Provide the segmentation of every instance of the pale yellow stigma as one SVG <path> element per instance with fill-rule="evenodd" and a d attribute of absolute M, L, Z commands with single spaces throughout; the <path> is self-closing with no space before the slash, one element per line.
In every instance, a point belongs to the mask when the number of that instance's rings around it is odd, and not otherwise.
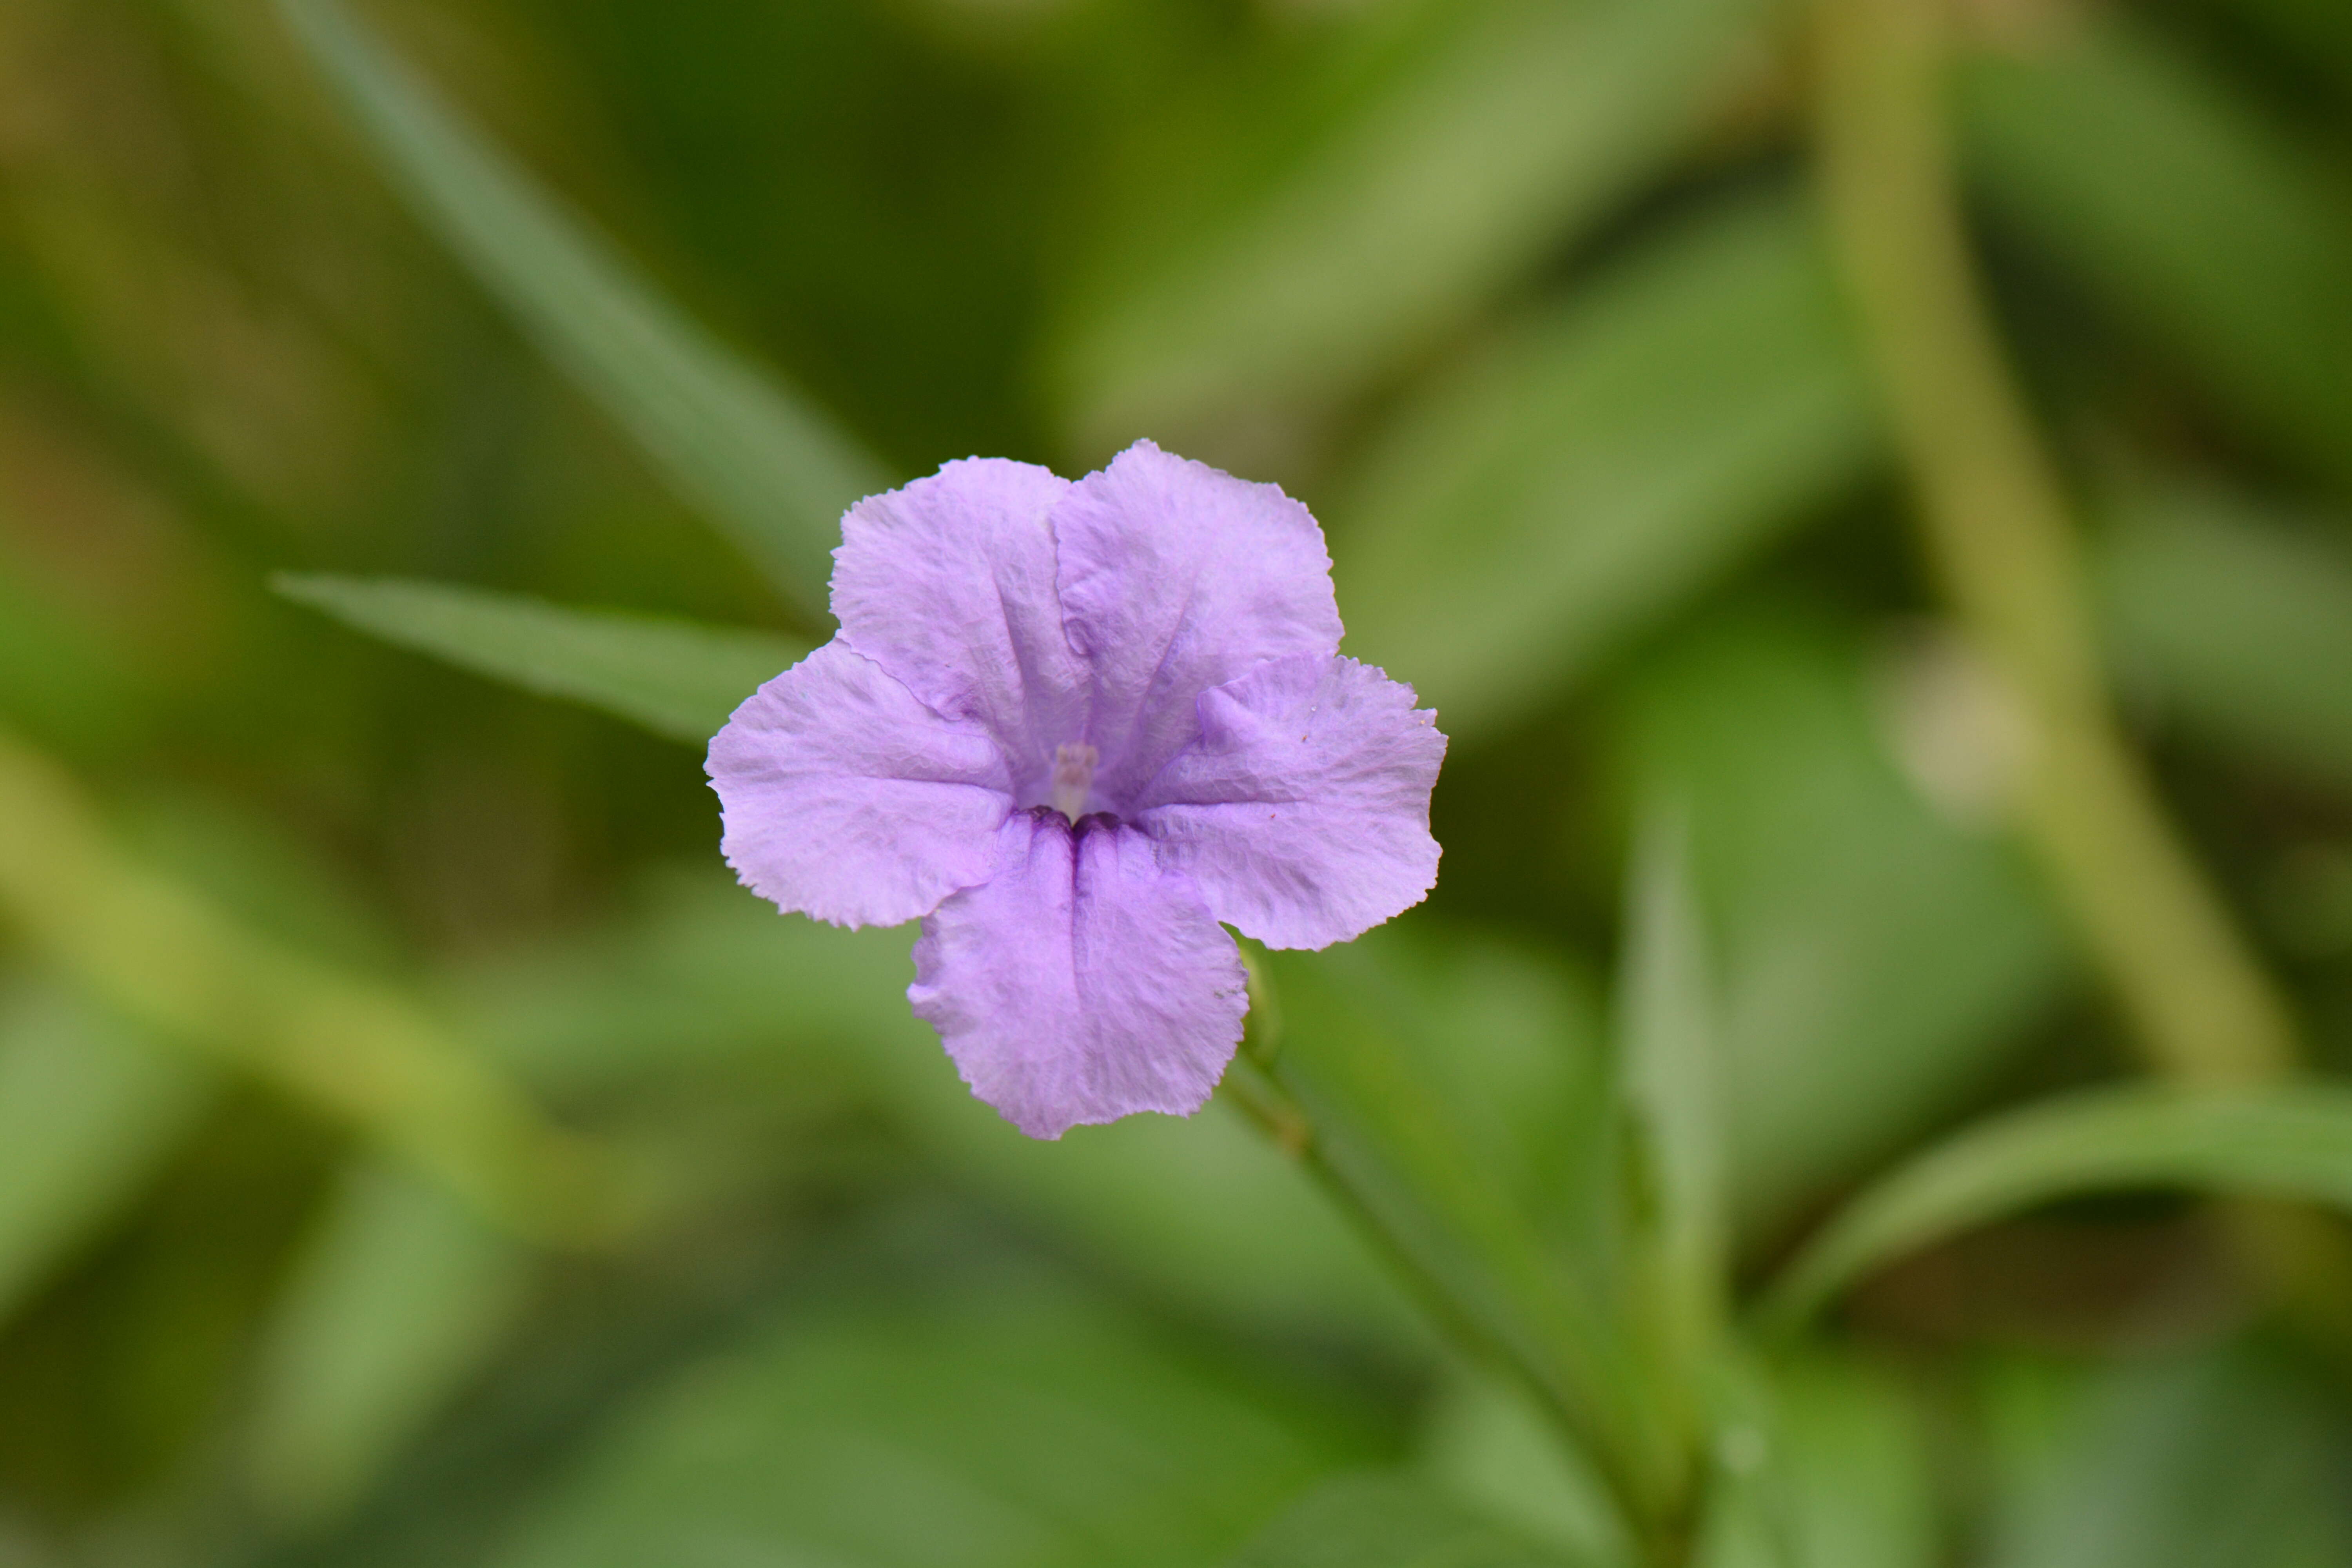
<path fill-rule="evenodd" d="M 1066 742 L 1056 746 L 1052 774 L 1050 805 L 1075 824 L 1085 812 L 1098 760 L 1097 748 L 1085 742 Z"/>

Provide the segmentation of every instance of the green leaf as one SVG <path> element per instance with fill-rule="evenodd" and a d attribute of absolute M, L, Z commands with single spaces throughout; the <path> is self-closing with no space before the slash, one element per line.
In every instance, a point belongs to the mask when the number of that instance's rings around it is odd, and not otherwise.
<path fill-rule="evenodd" d="M 1722 616 L 1649 659 L 1628 689 L 1619 736 L 1629 797 L 1679 801 L 1688 812 L 1693 865 L 1716 944 L 1731 1200 L 1736 1229 L 1748 1244 L 1762 1243 L 1811 1201 L 1883 1160 L 1990 1083 L 2053 999 L 2066 969 L 2064 939 L 2026 869 L 1989 833 L 1941 815 L 1895 764 L 1890 742 L 1890 696 L 1853 637 L 1787 613 L 1753 608 Z"/>
<path fill-rule="evenodd" d="M 1643 826 L 1629 881 L 1625 960 L 1620 985 L 1620 1070 L 1639 1174 L 1630 1227 L 1649 1297 L 1643 1322 L 1664 1358 L 1666 1373 L 1681 1382 L 1685 1420 L 1699 1421 L 1727 1312 L 1731 1265 L 1726 1196 L 1719 1056 L 1712 984 L 1689 864 L 1687 823 L 1680 813 L 1665 809 Z"/>
<path fill-rule="evenodd" d="M 2011 1112 L 1957 1134 L 1881 1179 L 1841 1211 L 1777 1280 L 1762 1310 L 1768 1322 L 1793 1327 L 1849 1284 L 1891 1261 L 1963 1230 L 2050 1202 L 2095 1193 L 2170 1187 L 2228 1194 L 2310 1200 L 2352 1207 L 2352 1090 L 2308 1084 L 2264 1090 L 2201 1095 L 2141 1086 L 2082 1093 Z"/>
<path fill-rule="evenodd" d="M 2342 484 L 2352 483 L 2352 300 L 2342 282 L 2352 271 L 2352 226 L 2326 175 L 2254 106 L 2240 100 L 2199 59 L 2117 13 L 2074 31 L 2071 45 L 2029 57 L 1984 57 L 1962 75 L 1963 142 L 1973 172 L 2000 213 L 2080 278 L 2099 302 L 2200 376 L 2207 392 L 2242 427 Z"/>
<path fill-rule="evenodd" d="M 1575 1560 L 1528 1543 L 1408 1476 L 1368 1473 L 1333 1478 L 1299 1500 L 1227 1561 L 1227 1568 L 1574 1568 Z"/>
<path fill-rule="evenodd" d="M 2096 561 L 2109 639 L 2124 679 L 2140 687 L 2158 712 L 2196 733 L 2342 786 L 2352 786 L 2352 554 L 2315 528 L 2291 529 L 2253 504 L 2215 490 L 2177 487 L 2130 498 L 2101 542 Z"/>
<path fill-rule="evenodd" d="M 344 1172 L 320 1231 L 303 1250 L 263 1328 L 256 1402 L 247 1424 L 246 1478 L 264 1508 L 283 1522 L 309 1525 L 346 1509 L 499 1346 L 522 1307 L 530 1259 L 510 1239 L 487 1227 L 442 1190 L 396 1169 L 363 1162 Z"/>
<path fill-rule="evenodd" d="M 331 0 L 281 0 L 289 25 L 329 74 L 385 164 L 426 224 L 475 273 L 543 351 L 653 457 L 686 497 L 726 530 L 814 625 L 824 625 L 831 557 L 845 506 L 894 482 L 887 470 L 812 404 L 766 375 L 684 316 L 578 216 L 530 180 L 407 72 Z"/>
<path fill-rule="evenodd" d="M 1463 321 L 1486 295 L 1529 271 L 1544 254 L 1639 186 L 1693 135 L 1760 5 L 1749 0 L 1475 0 L 1474 4 L 1389 7 L 1357 25 L 1374 33 L 1352 90 L 1331 94 L 1337 108 L 1305 134 L 1188 126 L 1165 158 L 1142 167 L 1104 227 L 1117 252 L 1100 262 L 1055 350 L 1050 374 L 1087 446 L 1118 444 L 1146 429 L 1174 444 L 1235 439 L 1274 410 L 1333 403 L 1382 375 Z M 1244 101 L 1288 109 L 1306 95 L 1288 79 Z M 1367 41 L 1343 33 L 1342 51 Z"/>
<path fill-rule="evenodd" d="M 806 645 L 784 637 L 626 612 L 563 608 L 525 596 L 462 586 L 411 581 L 300 574 L 275 578 L 278 592 L 387 640 L 545 696 L 574 700 L 611 712 L 669 739 L 702 745 L 758 686 L 805 655 Z"/>
<path fill-rule="evenodd" d="M 619 1420 L 582 1468 L 492 1561 L 495 1568 L 729 1568 L 750 1562 L 853 1568 L 1192 1568 L 1227 1554 L 1290 1496 L 1327 1473 L 1376 1458 L 1370 1434 L 1261 1369 L 1175 1343 L 1070 1289 L 1040 1282 L 925 1289 L 912 1301 L 865 1299 L 782 1326 L 701 1365 Z"/>
<path fill-rule="evenodd" d="M 1809 215 L 1786 196 L 1720 205 L 1649 244 L 1543 316 L 1511 324 L 1486 356 L 1414 399 L 1366 449 L 1375 455 L 1328 508 L 1350 651 L 1412 682 L 1456 738 L 1489 732 L 1557 695 L 1604 657 L 1823 502 L 1856 486 L 1880 460 L 1874 398 L 1848 342 L 1830 269 Z"/>
<path fill-rule="evenodd" d="M 48 1279 L 53 1271 L 129 1208 L 190 1131 L 211 1100 L 211 1075 L 170 1052 L 151 1048 L 121 1026 L 58 994 L 21 988 L 0 1001 L 0 1321 L 4 1321 Z"/>
<path fill-rule="evenodd" d="M 2325 1380 L 2241 1345 L 2155 1359 L 2134 1357 L 2087 1376 L 2045 1367 L 1997 1363 L 1990 1388 L 1988 1434 L 1998 1485 L 1981 1561 L 1990 1568 L 2076 1568 L 2083 1564 L 2131 1564 L 2133 1568 L 2328 1568 L 2352 1558 L 2352 1520 L 2341 1475 L 2352 1439 Z"/>

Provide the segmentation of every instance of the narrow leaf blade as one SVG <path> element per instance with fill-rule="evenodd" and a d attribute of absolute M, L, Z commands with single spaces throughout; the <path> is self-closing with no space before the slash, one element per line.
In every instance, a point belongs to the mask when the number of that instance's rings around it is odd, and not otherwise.
<path fill-rule="evenodd" d="M 1596 1277 L 1591 1258 L 1565 1257 L 1481 1141 L 1445 1075 L 1427 1065 L 1434 1036 L 1394 978 L 1382 973 L 1376 946 L 1360 942 L 1321 954 L 1272 953 L 1265 961 L 1279 999 L 1282 1033 L 1271 1070 L 1306 1120 L 1319 1165 L 1458 1327 L 1517 1370 L 1586 1445 L 1596 1463 L 1612 1467 L 1620 1496 L 1662 1494 L 1679 1461 L 1675 1439 L 1619 1313 L 1612 1280 Z"/>
<path fill-rule="evenodd" d="M 1696 1418 L 1713 1364 L 1727 1303 L 1730 1261 L 1712 984 L 1689 862 L 1687 818 L 1671 808 L 1654 815 L 1640 835 L 1629 890 L 1627 953 L 1620 988 L 1622 1089 L 1637 1141 L 1645 1201 L 1632 1225 L 1654 1294 L 1649 1323 L 1685 1399 L 1685 1413 Z"/>
<path fill-rule="evenodd" d="M 2057 1199 L 2142 1187 L 2170 1187 L 2227 1194 L 2307 1200 L 2352 1207 L 2352 1089 L 2306 1085 L 2227 1095 L 2195 1095 L 2146 1087 L 2095 1091 L 2032 1106 L 1967 1131 L 1895 1171 L 1856 1198 L 1818 1236 L 1775 1285 L 1763 1308 L 1768 1322 L 1791 1327 L 1844 1287 L 1888 1261 L 1974 1226 Z"/>
<path fill-rule="evenodd" d="M 1682 801 L 1690 815 L 1693 864 L 1717 942 L 1729 1199 L 1738 1233 L 1750 1243 L 1769 1237 L 1815 1201 L 1865 1174 L 1987 1089 L 2057 994 L 2068 960 L 2061 931 L 2028 871 L 1998 840 L 1945 815 L 1896 764 L 1888 720 L 1895 700 L 1851 634 L 1808 616 L 1759 607 L 1723 616 L 1658 649 L 1626 692 L 1620 765 L 1633 796 Z"/>
<path fill-rule="evenodd" d="M 273 584 L 285 595 L 384 639 L 541 695 L 577 701 L 617 715 L 668 739 L 697 744 L 706 742 L 751 692 L 806 654 L 806 645 L 781 636 L 622 612 L 562 608 L 527 596 L 416 581 L 306 574 L 279 576 Z"/>
<path fill-rule="evenodd" d="M 727 348 L 662 297 L 611 245 L 509 161 L 406 70 L 331 0 L 283 0 L 292 28 L 329 74 L 418 214 L 515 317 L 526 332 L 664 468 L 687 499 L 705 510 L 815 624 L 822 624 L 839 517 L 850 502 L 891 484 L 887 470 L 816 407 Z"/>

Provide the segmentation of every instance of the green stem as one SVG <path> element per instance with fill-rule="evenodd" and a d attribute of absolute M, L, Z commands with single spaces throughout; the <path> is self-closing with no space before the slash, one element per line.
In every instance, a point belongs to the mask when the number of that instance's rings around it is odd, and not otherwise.
<path fill-rule="evenodd" d="M 2297 1053 L 2290 1014 L 2167 821 L 2149 778 L 2124 739 L 2104 685 L 2065 489 L 2027 415 L 2002 353 L 1971 262 L 1944 127 L 1945 0 L 1815 0 L 1817 147 L 1831 228 L 1911 479 L 1927 546 L 1958 621 L 2023 721 L 2029 740 L 2016 796 L 2021 825 L 2154 1068 L 2181 1081 L 2217 1085 L 2257 1082 L 2292 1071 Z"/>
<path fill-rule="evenodd" d="M 1613 1500 L 1643 1568 L 1681 1568 L 1686 1561 L 1696 1456 L 1684 1451 L 1634 1384 L 1617 1375 L 1630 1364 L 1610 1324 L 1562 1292 L 1562 1281 L 1536 1276 L 1523 1242 L 1498 1237 L 1494 1226 L 1517 1222 L 1439 1199 L 1430 1214 L 1400 1218 L 1392 1191 L 1383 1202 L 1380 1188 L 1332 1139 L 1352 1147 L 1365 1127 L 1319 1127 L 1314 1105 L 1330 1099 L 1293 1080 L 1304 1068 L 1282 1050 L 1280 1014 L 1269 975 L 1245 948 L 1252 1002 L 1241 1050 L 1220 1090 L 1306 1171 L 1450 1339 L 1520 1383 L 1575 1450 L 1584 1456 Z M 1430 1251 L 1436 1212 L 1438 1229 L 1460 1224 L 1491 1272 L 1468 1280 Z"/>

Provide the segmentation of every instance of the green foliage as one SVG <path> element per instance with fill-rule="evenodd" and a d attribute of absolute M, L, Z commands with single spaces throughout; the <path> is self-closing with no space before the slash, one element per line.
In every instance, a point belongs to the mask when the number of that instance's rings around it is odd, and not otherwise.
<path fill-rule="evenodd" d="M 45 990 L 17 985 L 0 1009 L 0 1317 L 17 1307 L 131 1205 L 191 1131 L 208 1097 L 207 1073 L 139 1039 L 121 1025 Z"/>
<path fill-rule="evenodd" d="M 1589 1464 L 1519 1388 L 1467 1367 L 1457 1371 L 1440 1391 L 1423 1424 L 1417 1467 L 1428 1481 L 1493 1521 L 1503 1522 L 1528 1540 L 1549 1545 L 1570 1562 L 1614 1565 L 1632 1562 L 1633 1548 L 1623 1524 Z"/>
<path fill-rule="evenodd" d="M 2159 1186 L 2352 1205 L 2352 1091 L 2314 1085 L 2228 1094 L 2200 1094 L 2137 1087 L 2050 1100 L 2002 1116 L 1947 1141 L 1866 1189 L 1832 1220 L 1782 1276 L 1768 1306 L 1769 1316 L 1784 1324 L 1794 1322 L 1870 1270 L 1958 1231 L 2039 1205 L 2088 1194 Z"/>
<path fill-rule="evenodd" d="M 1742 0 L 1091 0 L 421 4 L 357 5 L 18 0 L 0 18 L 0 1563 L 81 1568 L 701 1563 L 1787 1568 L 2352 1563 L 2341 1344 L 2308 1343 L 2341 1284 L 2275 1318 L 2214 1211 L 2144 1193 L 2351 1203 L 2352 571 L 2336 516 L 2350 479 L 2352 23 L 2323 0 L 2229 0 L 2100 13 L 1962 6 L 1948 112 L 1994 321 L 2067 486 L 2101 502 L 2084 552 L 2102 642 L 2157 789 L 2305 1024 L 2311 1066 L 2297 1087 L 2207 1100 L 2117 1083 L 2123 1042 L 2064 879 L 2018 851 L 2033 735 L 1942 610 L 1857 327 L 1864 282 L 1820 223 L 1819 9 Z M 1136 435 L 1288 488 L 1327 521 L 1350 651 L 1415 684 L 1454 741 L 1434 809 L 1445 874 L 1427 906 L 1333 952 L 1260 955 L 1246 1052 L 1210 1107 L 1029 1142 L 973 1100 L 905 1001 L 910 935 L 784 918 L 729 880 L 690 752 L 818 636 L 841 507 L 910 468 L 980 447 L 1080 470 Z M 2328 919 L 2286 906 L 2334 875 Z"/>
<path fill-rule="evenodd" d="M 862 1568 L 1214 1563 L 1300 1487 L 1374 1451 L 1346 1418 L 1235 1364 L 1204 1358 L 1066 1284 L 1019 1279 L 973 1280 L 914 1301 L 855 1298 L 803 1313 L 707 1362 L 623 1417 L 575 1479 L 491 1559 L 499 1568 L 593 1567 L 659 1561 L 687 1568 L 758 1561 L 835 1563 Z"/>
<path fill-rule="evenodd" d="M 1832 282 L 1804 211 L 1783 198 L 1713 207 L 1619 260 L 1569 300 L 1501 328 L 1471 363 L 1420 391 L 1387 425 L 1333 509 L 1341 535 L 1337 570 L 1354 652 L 1411 679 L 1454 734 L 1475 736 L 1527 714 L 1795 521 L 1853 488 L 1878 459 L 1867 388 L 1840 331 Z"/>
<path fill-rule="evenodd" d="M 2286 1368 L 2259 1354 L 2227 1350 L 2130 1363 L 2049 1389 L 2032 1386 L 2053 1381 L 2048 1369 L 2005 1367 L 1991 1380 L 1990 1426 L 2005 1477 L 1985 1560 L 1996 1568 L 2049 1568 L 2090 1562 L 2130 1563 L 2165 1568 L 2231 1563 L 2296 1568 L 2345 1562 L 2352 1539 L 2340 1476 L 2348 1437 L 2339 1411 Z"/>
<path fill-rule="evenodd" d="M 2314 527 L 2291 528 L 2239 497 L 2185 488 L 2139 496 L 2123 507 L 2099 559 L 2110 631 L 2124 674 L 2141 682 L 2151 709 L 2202 739 L 2257 756 L 2340 788 L 2352 784 L 2352 553 Z"/>
<path fill-rule="evenodd" d="M 1690 872 L 1687 824 L 1672 805 L 1661 807 L 1643 826 L 1630 881 L 1625 970 L 1619 985 L 1619 1064 L 1634 1163 L 1633 1226 L 1643 1289 L 1639 1313 L 1662 1354 L 1664 1378 L 1681 1381 L 1687 1409 L 1695 1410 L 1716 1372 L 1728 1301 L 1731 1264 L 1724 1152 L 1726 1120 L 1720 1100 L 1723 1058 L 1714 1016 L 1716 999 Z"/>
<path fill-rule="evenodd" d="M 676 311 L 562 205 L 530 184 L 414 80 L 331 0 L 286 0 L 285 14 L 335 80 L 423 216 L 541 344 L 769 574 L 814 625 L 821 624 L 837 515 L 852 500 L 887 486 L 887 472 L 820 412 L 762 374 Z"/>
<path fill-rule="evenodd" d="M 1895 1379 L 1865 1361 L 1807 1351 L 1747 1369 L 1745 1397 L 1717 1436 L 1717 1459 L 1723 1473 L 1696 1559 L 1711 1568 L 1926 1568 L 1940 1560 L 1930 1455 L 1921 1413 Z"/>
<path fill-rule="evenodd" d="M 1307 1495 L 1228 1561 L 1228 1568 L 1565 1568 L 1572 1561 L 1531 1546 L 1406 1478 L 1369 1473 L 1334 1479 Z"/>
<path fill-rule="evenodd" d="M 315 1235 L 306 1243 L 265 1331 L 264 1360 L 248 1430 L 248 1482 L 262 1507 L 299 1525 L 345 1510 L 456 1389 L 474 1376 L 514 1325 L 522 1303 L 529 1259 L 511 1240 L 485 1226 L 444 1192 L 402 1171 L 362 1163 L 342 1173 Z"/>
<path fill-rule="evenodd" d="M 1109 254 L 1085 286 L 1052 363 L 1056 390 L 1084 447 L 1121 444 L 1142 429 L 1234 438 L 1237 423 L 1345 399 L 1475 313 L 1489 292 L 1516 281 L 1565 233 L 1591 224 L 1690 138 L 1711 89 L 1762 7 L 1750 0 L 1578 0 L 1570 5 L 1500 0 L 1446 5 L 1392 3 L 1338 47 L 1331 110 L 1305 131 L 1262 123 L 1298 106 L 1253 104 L 1222 134 L 1186 136 L 1177 167 L 1151 163 L 1121 204 L 1139 221 L 1108 228 Z"/>
<path fill-rule="evenodd" d="M 671 740 L 704 743 L 753 689 L 804 656 L 808 646 L 782 637 L 619 612 L 564 609 L 526 597 L 453 585 L 309 574 L 277 579 L 278 592 L 385 639 L 537 693 L 596 706 Z"/>
<path fill-rule="evenodd" d="M 1357 948 L 1313 958 L 1274 953 L 1262 960 L 1274 977 L 1282 1022 L 1270 1073 L 1306 1121 L 1318 1165 L 1394 1253 L 1431 1301 L 1480 1351 L 1513 1369 L 1602 1463 L 1621 1467 L 1611 1479 L 1622 1504 L 1658 1507 L 1680 1481 L 1667 1409 L 1634 1352 L 1632 1331 L 1617 1313 L 1607 1259 L 1586 1248 L 1566 1256 L 1545 1243 L 1543 1224 L 1511 1188 L 1506 1163 L 1489 1157 L 1476 1121 L 1431 1065 L 1441 1038 Z"/>
<path fill-rule="evenodd" d="M 2021 231 L 2067 266 L 2122 324 L 2192 369 L 2213 402 L 2247 431 L 2342 487 L 2352 479 L 2352 307 L 2339 283 L 2352 259 L 2352 226 L 2323 169 L 2263 109 L 2205 69 L 2191 52 L 2122 18 L 2087 28 L 2080 39 L 2035 58 L 1985 58 L 1968 75 L 1961 123 L 1985 190 Z"/>
<path fill-rule="evenodd" d="M 2048 1007 L 2063 963 L 2057 931 L 2020 867 L 1989 833 L 1940 813 L 1897 767 L 1893 745 L 1907 708 L 1937 702 L 1933 688 L 1910 695 L 1894 670 L 1872 670 L 1853 643 L 1777 610 L 1726 619 L 1660 657 L 1635 688 L 1624 725 L 1624 767 L 1643 798 L 1679 801 L 1688 815 L 1695 872 L 1718 939 L 1724 1113 L 1729 1125 L 1729 1199 L 1743 1235 L 1767 1237 L 1805 1202 L 1878 1161 L 1984 1088 L 2030 1023 Z"/>

